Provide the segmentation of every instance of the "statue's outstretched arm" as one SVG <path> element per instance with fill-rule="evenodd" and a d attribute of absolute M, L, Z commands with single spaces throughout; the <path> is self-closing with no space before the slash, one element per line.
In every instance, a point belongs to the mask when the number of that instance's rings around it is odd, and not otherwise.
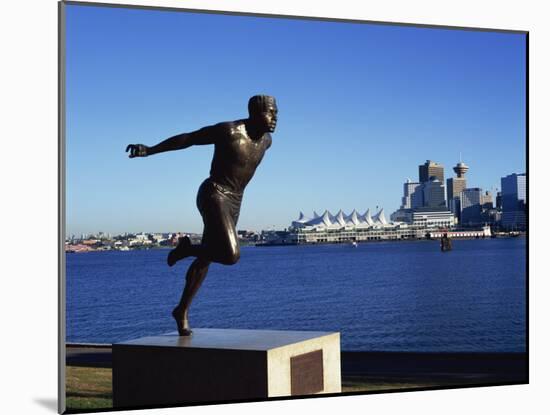
<path fill-rule="evenodd" d="M 184 149 L 193 145 L 201 145 L 214 144 L 217 135 L 215 130 L 216 126 L 209 126 L 190 133 L 183 133 L 169 138 L 152 147 L 141 144 L 131 144 L 126 147 L 126 152 L 130 151 L 129 158 L 139 157 L 143 157 L 163 152 Z"/>

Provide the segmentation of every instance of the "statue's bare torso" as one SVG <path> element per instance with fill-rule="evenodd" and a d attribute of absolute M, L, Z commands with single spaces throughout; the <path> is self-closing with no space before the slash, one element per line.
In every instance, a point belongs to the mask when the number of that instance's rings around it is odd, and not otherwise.
<path fill-rule="evenodd" d="M 239 193 L 243 192 L 246 186 L 252 178 L 266 151 L 271 145 L 272 139 L 270 133 L 266 132 L 263 136 L 255 140 L 250 137 L 246 129 L 245 120 L 237 120 L 237 121 L 221 123 L 213 127 L 218 138 L 215 142 L 215 147 L 213 159 L 211 164 L 210 177 L 213 181 L 233 192 Z"/>

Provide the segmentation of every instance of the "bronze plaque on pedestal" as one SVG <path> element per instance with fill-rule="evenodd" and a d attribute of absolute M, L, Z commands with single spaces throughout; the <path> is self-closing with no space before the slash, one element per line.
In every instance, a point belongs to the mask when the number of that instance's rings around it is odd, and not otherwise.
<path fill-rule="evenodd" d="M 322 349 L 292 357 L 290 358 L 291 378 L 291 395 L 303 395 L 312 394 L 323 391 L 324 386 L 323 385 L 323 352 Z"/>

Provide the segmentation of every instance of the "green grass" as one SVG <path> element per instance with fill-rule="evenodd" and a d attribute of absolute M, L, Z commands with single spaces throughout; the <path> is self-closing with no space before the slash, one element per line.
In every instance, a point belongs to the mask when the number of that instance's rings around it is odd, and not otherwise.
<path fill-rule="evenodd" d="M 370 378 L 362 376 L 349 376 L 342 379 L 342 392 L 365 392 L 414 389 L 423 388 L 430 388 L 447 387 L 482 384 L 487 383 L 487 380 L 483 378 L 454 378 L 434 380 L 418 379 L 409 379 L 391 380 L 379 378 Z"/>
<path fill-rule="evenodd" d="M 67 366 L 66 373 L 66 395 L 67 409 L 97 409 L 112 408 L 112 370 L 108 368 L 94 368 Z"/>
<path fill-rule="evenodd" d="M 68 366 L 66 374 L 67 376 L 67 409 L 103 409 L 112 408 L 112 370 L 108 368 L 97 368 Z M 457 381 L 456 380 L 450 381 L 408 380 L 392 380 L 372 378 L 367 378 L 360 376 L 349 376 L 342 379 L 342 392 L 368 392 L 388 390 L 403 390 L 415 388 L 438 387 L 465 384 L 475 384 L 476 382 L 471 380 Z"/>
<path fill-rule="evenodd" d="M 407 381 L 403 382 L 395 381 L 387 381 L 376 379 L 367 379 L 359 377 L 357 378 L 344 378 L 342 381 L 342 392 L 368 392 L 388 390 L 400 390 L 431 387 L 442 386 L 442 382 L 437 382 Z"/>

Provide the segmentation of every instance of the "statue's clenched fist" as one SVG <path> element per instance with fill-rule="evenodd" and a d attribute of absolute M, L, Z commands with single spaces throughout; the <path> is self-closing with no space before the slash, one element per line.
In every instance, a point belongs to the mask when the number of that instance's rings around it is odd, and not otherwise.
<path fill-rule="evenodd" d="M 148 146 L 141 144 L 131 144 L 129 145 L 128 145 L 125 151 L 130 152 L 129 156 L 130 158 L 139 157 L 146 157 L 148 154 Z"/>

